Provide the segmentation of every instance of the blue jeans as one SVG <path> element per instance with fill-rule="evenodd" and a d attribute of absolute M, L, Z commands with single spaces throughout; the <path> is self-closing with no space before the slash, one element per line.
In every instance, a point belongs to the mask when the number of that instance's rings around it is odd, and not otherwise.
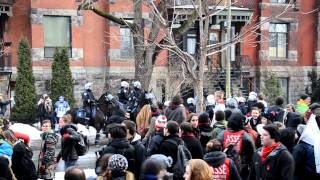
<path fill-rule="evenodd" d="M 76 166 L 77 164 L 77 160 L 68 160 L 70 161 L 65 161 L 65 169 L 66 169 L 72 166 Z"/>

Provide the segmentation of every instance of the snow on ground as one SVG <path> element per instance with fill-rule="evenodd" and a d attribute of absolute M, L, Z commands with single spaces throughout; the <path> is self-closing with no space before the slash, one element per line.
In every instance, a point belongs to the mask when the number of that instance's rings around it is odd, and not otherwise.
<path fill-rule="evenodd" d="M 96 129 L 94 127 L 90 126 L 89 125 L 89 129 L 85 126 L 81 124 L 77 123 L 79 124 L 77 124 L 78 132 L 80 132 L 84 135 L 89 137 L 90 135 L 90 137 L 93 136 L 95 137 L 97 132 L 96 133 Z"/>
<path fill-rule="evenodd" d="M 11 124 L 10 129 L 13 131 L 25 134 L 29 136 L 31 141 L 34 140 L 39 140 L 41 139 L 40 135 L 42 132 L 36 128 L 30 125 L 21 123 L 16 123 L 12 125 Z"/>
<path fill-rule="evenodd" d="M 95 173 L 95 170 L 93 169 L 84 169 L 84 170 L 86 177 L 87 180 L 95 180 L 97 176 Z M 55 175 L 55 180 L 63 180 L 64 178 L 64 176 L 65 172 L 56 172 Z"/>

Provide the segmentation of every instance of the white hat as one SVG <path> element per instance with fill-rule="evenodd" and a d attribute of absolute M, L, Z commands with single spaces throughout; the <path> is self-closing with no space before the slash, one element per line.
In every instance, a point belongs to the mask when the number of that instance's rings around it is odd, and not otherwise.
<path fill-rule="evenodd" d="M 187 104 L 195 104 L 195 99 L 191 97 L 187 99 Z"/>
<path fill-rule="evenodd" d="M 207 99 L 207 105 L 214 105 L 215 103 L 215 99 L 214 95 L 210 94 L 211 95 L 208 95 L 206 99 Z"/>
<path fill-rule="evenodd" d="M 141 83 L 139 81 L 135 81 L 133 84 L 133 86 L 139 89 L 141 88 Z"/>
<path fill-rule="evenodd" d="M 93 83 L 91 82 L 89 82 L 85 84 L 85 89 L 88 90 L 86 89 L 91 89 L 91 87 Z"/>
<path fill-rule="evenodd" d="M 125 81 L 122 81 L 121 83 L 121 87 L 129 88 L 127 87 L 129 87 L 129 83 Z"/>
<path fill-rule="evenodd" d="M 249 95 L 248 99 L 249 101 L 253 101 L 257 100 L 257 93 L 253 92 L 250 92 Z"/>
<path fill-rule="evenodd" d="M 164 104 L 164 106 L 168 107 L 170 105 L 170 101 L 165 101 Z"/>

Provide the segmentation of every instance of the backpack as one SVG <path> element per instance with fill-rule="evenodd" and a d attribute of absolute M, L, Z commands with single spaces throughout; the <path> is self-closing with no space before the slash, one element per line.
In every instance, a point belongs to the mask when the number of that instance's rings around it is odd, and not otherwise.
<path fill-rule="evenodd" d="M 272 107 L 268 110 L 267 114 L 267 118 L 272 122 L 277 122 L 275 121 L 282 122 L 283 122 L 284 115 L 285 113 L 284 109 L 283 109 L 279 107 L 274 107 L 276 106 Z"/>
<path fill-rule="evenodd" d="M 190 152 L 185 146 L 183 142 L 180 144 L 179 144 L 175 141 L 171 139 L 166 140 L 166 141 L 171 143 L 177 146 L 178 149 L 177 154 L 177 159 L 174 165 L 173 166 L 173 171 L 174 177 L 178 178 L 179 177 L 183 177 L 184 173 L 185 173 L 185 169 L 188 161 L 192 159 L 191 153 Z"/>
<path fill-rule="evenodd" d="M 82 156 L 86 154 L 88 152 L 89 148 L 89 141 L 87 137 L 88 136 L 86 136 L 79 132 L 77 132 L 80 136 L 80 141 L 79 141 L 75 144 L 75 148 L 78 156 Z"/>

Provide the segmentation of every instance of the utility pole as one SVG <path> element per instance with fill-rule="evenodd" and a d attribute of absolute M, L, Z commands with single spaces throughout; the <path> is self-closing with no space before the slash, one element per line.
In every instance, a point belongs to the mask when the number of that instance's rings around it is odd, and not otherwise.
<path fill-rule="evenodd" d="M 228 46 L 226 52 L 226 98 L 232 97 L 231 96 L 231 44 L 226 45 Z M 228 43 L 231 42 L 231 8 L 231 0 L 228 0 L 228 14 L 227 31 L 227 36 L 226 40 Z"/>

